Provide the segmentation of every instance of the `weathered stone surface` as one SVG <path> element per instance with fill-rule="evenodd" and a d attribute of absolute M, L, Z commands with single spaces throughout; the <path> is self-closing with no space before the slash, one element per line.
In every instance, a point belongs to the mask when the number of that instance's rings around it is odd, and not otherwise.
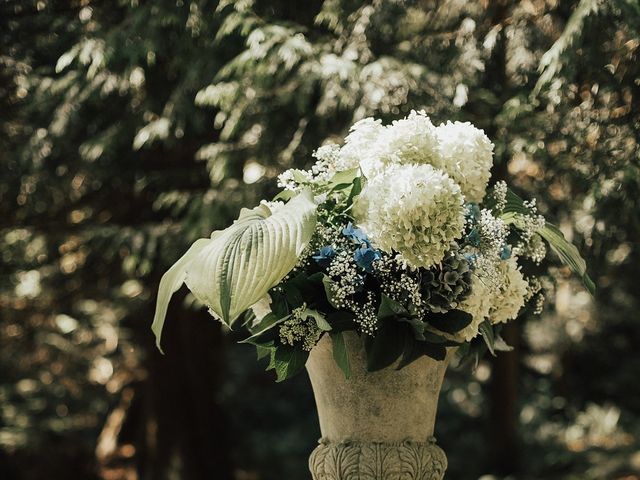
<path fill-rule="evenodd" d="M 447 466 L 447 460 L 444 451 L 435 444 L 435 439 L 425 442 L 380 443 L 372 442 L 356 442 L 334 443 L 321 441 L 319 446 L 312 452 L 309 461 L 309 466 L 314 480 L 431 480 L 442 480 Z"/>
<path fill-rule="evenodd" d="M 443 478 L 447 463 L 445 453 L 434 443 L 433 433 L 439 393 L 449 358 L 441 362 L 425 357 L 398 371 L 394 366 L 372 373 L 366 372 L 366 356 L 362 339 L 355 332 L 346 332 L 344 335 L 351 365 L 351 378 L 347 380 L 333 359 L 331 339 L 326 334 L 311 352 L 306 366 L 312 383 L 319 417 L 322 439 L 310 457 L 310 469 L 315 480 L 430 480 Z"/>

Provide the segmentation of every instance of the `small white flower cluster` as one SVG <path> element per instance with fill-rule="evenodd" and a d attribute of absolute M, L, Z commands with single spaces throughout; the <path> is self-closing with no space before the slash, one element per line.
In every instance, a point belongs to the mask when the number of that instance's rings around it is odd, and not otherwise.
<path fill-rule="evenodd" d="M 464 200 L 459 186 L 444 173 L 428 165 L 392 165 L 370 180 L 361 194 L 354 203 L 353 214 L 357 222 L 369 235 L 373 243 L 385 252 L 398 251 L 411 266 L 427 268 L 441 261 L 453 240 L 461 236 L 464 225 Z"/>
<path fill-rule="evenodd" d="M 494 186 L 492 196 L 494 200 L 495 204 L 495 210 L 499 212 L 503 211 L 507 204 L 507 195 L 508 187 L 505 181 L 502 180 L 497 182 Z"/>
<path fill-rule="evenodd" d="M 352 300 L 348 300 L 347 303 L 348 308 L 355 314 L 355 321 L 361 332 L 367 335 L 373 336 L 377 330 L 378 324 L 377 312 L 375 294 L 371 291 L 367 291 L 367 300 L 360 304 Z"/>
<path fill-rule="evenodd" d="M 292 311 L 291 316 L 280 325 L 279 330 L 280 341 L 284 344 L 292 346 L 301 345 L 303 350 L 310 351 L 317 343 L 322 333 L 312 316 L 306 314 L 307 307 L 304 303 L 302 306 L 297 308 Z"/>
<path fill-rule="evenodd" d="M 299 191 L 303 185 L 310 184 L 308 185 L 319 184 L 329 181 L 336 172 L 341 170 L 338 165 L 339 161 L 340 146 L 333 144 L 329 144 L 321 147 L 313 153 L 313 157 L 317 160 L 310 170 L 289 169 L 278 176 L 278 186 L 286 190 Z"/>
<path fill-rule="evenodd" d="M 331 285 L 332 301 L 337 308 L 342 308 L 349 307 L 349 301 L 362 284 L 362 277 L 354 260 L 352 255 L 346 250 L 342 250 L 336 254 L 327 269 L 327 273 L 333 281 Z"/>
<path fill-rule="evenodd" d="M 416 272 L 405 263 L 400 256 L 396 255 L 383 254 L 382 258 L 376 263 L 375 273 L 376 278 L 380 281 L 382 292 L 391 299 L 402 304 L 409 304 L 414 307 L 416 315 L 421 316 L 426 313 L 425 303 L 422 295 L 420 282 Z"/>
<path fill-rule="evenodd" d="M 542 313 L 545 301 L 545 295 L 543 289 L 542 283 L 539 278 L 535 277 L 531 277 L 527 279 L 528 283 L 528 289 L 525 301 L 528 302 L 533 300 L 534 308 L 533 312 L 536 316 Z"/>
<path fill-rule="evenodd" d="M 506 241 L 509 233 L 509 229 L 506 223 L 500 218 L 494 216 L 490 210 L 486 209 L 482 209 L 480 213 L 480 217 L 478 222 L 478 226 L 481 244 L 480 250 L 486 255 L 496 258 L 499 258 L 503 247 L 506 245 Z"/>
<path fill-rule="evenodd" d="M 545 257 L 547 252 L 546 246 L 540 236 L 537 232 L 546 226 L 546 221 L 544 217 L 538 213 L 537 207 L 535 199 L 532 200 L 524 202 L 524 206 L 531 212 L 527 215 L 520 215 L 518 218 L 518 228 L 520 239 L 514 248 L 514 254 L 522 257 L 529 258 L 538 265 Z"/>

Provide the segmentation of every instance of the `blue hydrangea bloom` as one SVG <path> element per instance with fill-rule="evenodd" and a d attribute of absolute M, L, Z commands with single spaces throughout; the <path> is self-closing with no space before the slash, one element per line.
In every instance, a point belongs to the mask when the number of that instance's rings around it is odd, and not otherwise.
<path fill-rule="evenodd" d="M 323 246 L 314 256 L 312 256 L 313 260 L 317 263 L 322 267 L 328 267 L 336 253 L 334 249 L 330 246 Z"/>
<path fill-rule="evenodd" d="M 357 265 L 362 268 L 367 272 L 371 273 L 373 270 L 373 263 L 381 258 L 380 252 L 368 246 L 363 246 L 358 249 L 354 254 L 354 259 Z"/>
<path fill-rule="evenodd" d="M 370 248 L 370 243 L 368 238 L 366 234 L 362 230 L 358 228 L 354 228 L 353 224 L 350 221 L 347 226 L 342 230 L 342 234 L 356 243 L 363 244 Z"/>
<path fill-rule="evenodd" d="M 465 252 L 464 257 L 471 267 L 474 265 L 477 258 L 477 255 L 473 253 L 466 253 Z"/>
<path fill-rule="evenodd" d="M 480 235 L 477 229 L 473 228 L 467 236 L 466 239 L 468 243 L 476 247 L 480 247 Z"/>
<path fill-rule="evenodd" d="M 502 260 L 506 260 L 510 258 L 512 253 L 512 250 L 510 245 L 506 244 L 502 247 L 500 258 L 501 257 Z"/>

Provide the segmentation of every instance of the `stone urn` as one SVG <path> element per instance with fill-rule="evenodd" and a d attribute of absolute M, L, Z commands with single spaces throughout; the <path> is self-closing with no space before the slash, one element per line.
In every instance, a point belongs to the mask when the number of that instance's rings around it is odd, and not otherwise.
<path fill-rule="evenodd" d="M 399 371 L 393 366 L 374 373 L 367 372 L 363 339 L 354 332 L 344 332 L 344 336 L 351 367 L 351 376 L 348 380 L 333 360 L 332 341 L 326 334 L 312 350 L 306 365 L 314 392 L 322 437 L 309 459 L 309 466 L 314 480 L 441 480 L 448 465 L 444 451 L 435 443 L 433 435 L 438 399 L 445 372 L 453 351 L 449 351 L 445 361 L 437 361 L 427 357 L 422 357 Z"/>

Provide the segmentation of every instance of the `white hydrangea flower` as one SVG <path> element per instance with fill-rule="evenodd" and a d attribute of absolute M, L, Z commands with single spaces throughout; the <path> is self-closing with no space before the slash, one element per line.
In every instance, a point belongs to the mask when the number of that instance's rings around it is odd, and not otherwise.
<path fill-rule="evenodd" d="M 376 246 L 389 253 L 396 250 L 410 266 L 427 268 L 441 261 L 453 240 L 461 236 L 464 225 L 463 199 L 459 186 L 443 172 L 434 168 L 430 165 L 392 165 L 370 180 L 354 203 L 353 214 L 358 225 L 363 228 Z"/>
<path fill-rule="evenodd" d="M 489 317 L 492 323 L 503 323 L 516 318 L 519 312 L 524 305 L 529 289 L 529 284 L 524 278 L 518 266 L 516 257 L 511 257 L 510 259 L 500 262 L 498 269 L 501 275 L 499 286 L 493 293 L 492 306 L 489 313 Z"/>
<path fill-rule="evenodd" d="M 339 171 L 349 170 L 360 166 L 364 158 L 371 156 L 379 156 L 374 153 L 375 149 L 376 141 L 385 129 L 380 120 L 376 120 L 372 117 L 368 117 L 355 123 L 350 129 L 350 133 L 346 136 L 344 145 L 341 148 L 336 161 L 336 170 Z"/>
<path fill-rule="evenodd" d="M 476 128 L 469 122 L 449 122 L 437 126 L 436 131 L 441 162 L 439 167 L 458 183 L 467 201 L 480 203 L 484 197 L 490 176 L 490 172 L 493 162 L 493 144 L 481 129 Z"/>
<path fill-rule="evenodd" d="M 382 129 L 377 136 L 376 141 L 361 159 L 360 164 L 365 177 L 370 178 L 380 173 L 383 169 L 395 164 L 429 164 L 442 170 L 442 161 L 439 154 L 438 143 L 435 127 L 424 111 L 412 111 L 407 117 L 396 121 Z"/>
<path fill-rule="evenodd" d="M 478 335 L 480 324 L 484 322 L 488 316 L 493 304 L 491 288 L 479 277 L 473 274 L 471 282 L 471 293 L 459 304 L 458 309 L 470 314 L 472 317 L 472 322 L 463 329 L 451 336 L 451 338 L 457 341 L 470 341 Z"/>

